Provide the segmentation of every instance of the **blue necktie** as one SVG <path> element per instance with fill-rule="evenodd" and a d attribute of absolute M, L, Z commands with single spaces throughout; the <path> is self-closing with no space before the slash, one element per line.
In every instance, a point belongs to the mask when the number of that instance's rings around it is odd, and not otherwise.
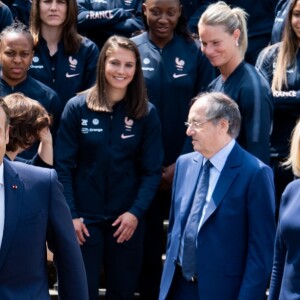
<path fill-rule="evenodd" d="M 198 232 L 199 224 L 202 214 L 203 208 L 205 204 L 209 185 L 209 181 L 210 167 L 212 166 L 211 161 L 207 160 L 202 170 L 196 190 L 194 197 L 192 206 L 185 228 L 183 236 L 184 240 L 183 248 L 182 261 L 182 269 L 183 275 L 187 280 L 191 280 L 196 274 L 196 266 L 195 268 L 196 260 L 196 243 Z"/>

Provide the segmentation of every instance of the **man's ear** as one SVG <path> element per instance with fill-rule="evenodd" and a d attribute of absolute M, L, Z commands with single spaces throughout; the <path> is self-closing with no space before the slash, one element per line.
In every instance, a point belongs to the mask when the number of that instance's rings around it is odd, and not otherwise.
<path fill-rule="evenodd" d="M 228 133 L 229 125 L 229 121 L 226 119 L 221 118 L 219 122 L 221 131 L 225 133 Z"/>
<path fill-rule="evenodd" d="M 142 5 L 143 14 L 146 16 L 147 6 L 146 2 L 145 4 L 144 2 Z"/>

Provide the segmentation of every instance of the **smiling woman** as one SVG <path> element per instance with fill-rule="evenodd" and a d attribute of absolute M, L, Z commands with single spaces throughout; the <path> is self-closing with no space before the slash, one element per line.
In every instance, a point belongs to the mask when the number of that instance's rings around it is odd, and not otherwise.
<path fill-rule="evenodd" d="M 269 142 L 272 122 L 273 102 L 270 88 L 266 82 L 253 66 L 244 61 L 244 57 L 247 47 L 247 37 L 246 14 L 241 8 L 231 8 L 224 2 L 221 1 L 209 6 L 202 15 L 198 24 L 199 36 L 202 50 L 213 66 L 218 68 L 221 75 L 209 84 L 208 91 L 223 92 L 232 98 L 239 106 L 242 117 L 241 131 L 237 140 L 241 146 L 264 162 L 269 163 L 270 159 Z"/>
<path fill-rule="evenodd" d="M 119 48 L 118 51 L 114 51 L 107 59 L 105 63 L 105 74 L 107 82 L 110 102 L 114 102 L 118 101 L 124 97 L 128 85 L 132 80 L 136 70 L 136 60 L 135 56 L 133 52 L 125 49 Z"/>
<path fill-rule="evenodd" d="M 106 277 L 107 299 L 132 299 L 136 288 L 141 266 L 144 231 L 144 215 L 154 196 L 160 180 L 161 173 L 162 151 L 160 125 L 156 110 L 152 104 L 148 103 L 141 67 L 140 55 L 134 43 L 126 38 L 113 36 L 104 44 L 99 57 L 96 84 L 88 90 L 71 99 L 67 104 L 63 113 L 55 149 L 55 162 L 59 178 L 64 187 L 65 196 L 71 210 L 74 225 L 81 248 L 85 264 L 89 287 L 89 300 L 99 299 L 98 290 L 101 268 L 104 267 Z"/>

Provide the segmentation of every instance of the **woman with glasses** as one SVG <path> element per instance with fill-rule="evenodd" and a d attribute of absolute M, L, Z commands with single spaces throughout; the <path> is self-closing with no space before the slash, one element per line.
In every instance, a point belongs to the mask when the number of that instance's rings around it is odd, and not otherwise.
<path fill-rule="evenodd" d="M 254 67 L 244 61 L 244 57 L 247 47 L 247 37 L 246 14 L 241 8 L 231 8 L 224 2 L 218 2 L 210 5 L 202 15 L 198 25 L 199 35 L 202 51 L 207 57 L 213 66 L 219 68 L 220 74 L 208 87 L 209 91 L 223 92 L 236 101 L 239 107 L 242 117 L 241 131 L 237 140 L 241 146 L 260 159 L 265 163 L 269 163 L 270 158 L 269 149 L 269 138 L 271 130 L 272 120 L 272 97 L 270 88 L 266 80 L 256 71 Z"/>

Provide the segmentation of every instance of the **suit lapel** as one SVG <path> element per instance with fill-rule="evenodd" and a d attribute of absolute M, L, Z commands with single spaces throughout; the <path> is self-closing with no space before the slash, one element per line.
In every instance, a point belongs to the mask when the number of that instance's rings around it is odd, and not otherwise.
<path fill-rule="evenodd" d="M 9 162 L 4 159 L 4 176 L 5 198 L 5 214 L 4 229 L 2 243 L 0 251 L 0 271 L 5 259 L 8 251 L 15 234 L 19 220 L 21 208 L 22 201 L 23 187 L 16 172 L 12 167 Z"/>
<path fill-rule="evenodd" d="M 194 196 L 196 187 L 198 182 L 199 176 L 201 170 L 203 159 L 203 157 L 198 154 L 197 155 L 197 156 L 193 158 L 193 162 L 187 170 L 186 174 L 184 174 L 184 178 L 181 179 L 181 183 L 183 186 L 184 190 L 184 201 L 180 201 L 180 208 L 181 224 L 181 228 L 184 228 L 189 214 L 190 212 L 193 201 Z M 186 183 L 183 185 L 182 182 Z"/>
<path fill-rule="evenodd" d="M 205 223 L 214 212 L 220 204 L 224 198 L 233 182 L 236 177 L 240 171 L 241 159 L 242 161 L 240 145 L 236 144 L 229 155 L 222 171 L 219 178 L 214 191 L 213 190 L 212 198 L 209 203 L 206 210 L 200 229 L 200 231 Z"/>

